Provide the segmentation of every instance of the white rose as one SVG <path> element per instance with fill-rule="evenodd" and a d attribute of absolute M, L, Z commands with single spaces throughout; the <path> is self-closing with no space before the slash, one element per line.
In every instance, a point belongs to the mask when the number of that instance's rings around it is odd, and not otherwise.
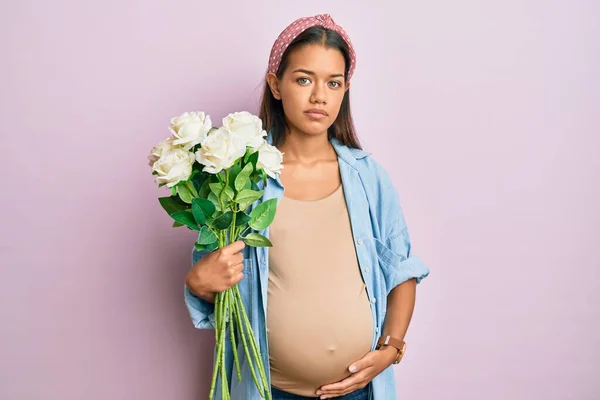
<path fill-rule="evenodd" d="M 173 144 L 181 147 L 185 150 L 189 150 L 196 145 L 201 143 L 206 137 L 212 126 L 211 118 L 203 112 L 185 112 L 179 116 L 171 119 L 171 124 L 168 129 L 173 133 L 174 139 Z"/>
<path fill-rule="evenodd" d="M 188 180 L 192 172 L 192 168 L 194 161 L 194 153 L 178 148 L 174 148 L 163 153 L 161 157 L 154 163 L 153 170 L 157 172 L 156 181 L 159 184 L 165 183 L 167 187 L 171 187 L 182 181 Z"/>
<path fill-rule="evenodd" d="M 257 169 L 263 169 L 270 177 L 275 178 L 275 174 L 281 173 L 280 172 L 283 167 L 283 157 L 284 153 L 280 152 L 276 147 L 264 142 L 258 149 L 259 155 L 257 165 Z"/>
<path fill-rule="evenodd" d="M 264 138 L 267 134 L 265 130 L 262 129 L 262 121 L 256 116 L 246 111 L 232 113 L 223 119 L 223 127 L 225 128 L 244 141 L 245 145 L 254 149 L 259 147 L 264 142 Z"/>
<path fill-rule="evenodd" d="M 201 148 L 196 151 L 196 160 L 205 166 L 204 171 L 215 174 L 220 172 L 221 170 L 229 168 L 234 164 L 236 160 L 244 156 L 246 152 L 246 148 L 245 143 L 225 128 L 220 128 L 211 132 L 201 144 Z"/>
<path fill-rule="evenodd" d="M 151 153 L 148 155 L 149 165 L 151 168 L 157 160 L 161 157 L 163 153 L 174 148 L 173 143 L 173 136 L 164 140 L 152 148 Z"/>

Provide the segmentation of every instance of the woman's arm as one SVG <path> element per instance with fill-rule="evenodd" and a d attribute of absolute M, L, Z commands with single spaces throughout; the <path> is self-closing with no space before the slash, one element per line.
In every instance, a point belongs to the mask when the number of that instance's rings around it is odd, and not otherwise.
<path fill-rule="evenodd" d="M 415 278 L 411 278 L 395 287 L 388 295 L 387 300 L 386 316 L 382 333 L 384 337 L 388 335 L 396 339 L 403 341 L 409 327 L 412 317 L 415 305 L 417 283 Z"/>

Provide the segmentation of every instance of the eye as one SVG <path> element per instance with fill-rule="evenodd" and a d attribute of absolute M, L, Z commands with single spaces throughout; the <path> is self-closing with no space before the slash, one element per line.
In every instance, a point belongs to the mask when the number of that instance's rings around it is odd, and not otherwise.
<path fill-rule="evenodd" d="M 329 83 L 331 84 L 329 85 L 331 85 L 335 88 L 337 88 L 341 87 L 341 83 L 337 81 L 333 81 Z"/>
<path fill-rule="evenodd" d="M 297 81 L 299 84 L 304 85 L 308 84 L 311 81 L 308 78 L 304 77 L 300 78 L 298 78 Z"/>

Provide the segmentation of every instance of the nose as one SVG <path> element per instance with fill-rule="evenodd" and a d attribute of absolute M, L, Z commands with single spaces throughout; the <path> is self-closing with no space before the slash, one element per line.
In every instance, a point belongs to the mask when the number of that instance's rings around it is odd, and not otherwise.
<path fill-rule="evenodd" d="M 311 94 L 311 99 L 309 100 L 313 103 L 326 104 L 326 89 L 319 84 L 313 86 L 313 90 Z"/>

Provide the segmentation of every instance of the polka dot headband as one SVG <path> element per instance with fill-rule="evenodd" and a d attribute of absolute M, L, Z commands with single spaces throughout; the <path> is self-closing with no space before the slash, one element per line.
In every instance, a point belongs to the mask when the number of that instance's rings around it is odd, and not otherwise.
<path fill-rule="evenodd" d="M 347 80 L 348 83 L 355 69 L 356 59 L 356 55 L 349 37 L 342 27 L 335 23 L 329 14 L 321 14 L 310 17 L 304 17 L 295 21 L 282 31 L 272 47 L 270 55 L 268 72 L 276 73 L 282 60 L 282 57 L 288 47 L 296 38 L 299 35 L 307 29 L 314 26 L 322 26 L 338 33 L 348 45 L 350 62 Z"/>

